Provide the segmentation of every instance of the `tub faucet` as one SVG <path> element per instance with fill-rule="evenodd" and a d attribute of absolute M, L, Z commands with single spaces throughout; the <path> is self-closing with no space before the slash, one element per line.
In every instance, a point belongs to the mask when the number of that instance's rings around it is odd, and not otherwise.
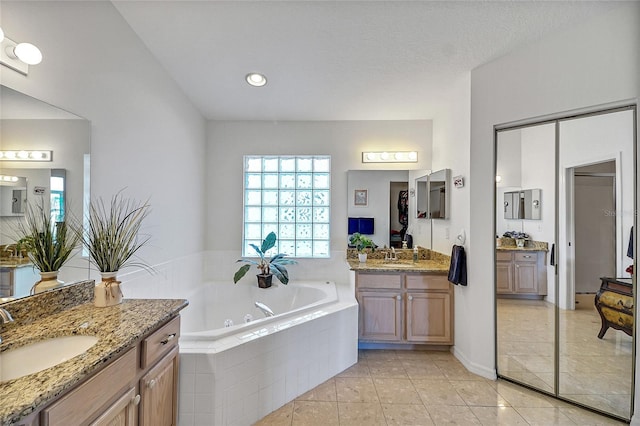
<path fill-rule="evenodd" d="M 275 316 L 274 312 L 266 305 L 260 302 L 256 301 L 255 304 L 256 307 L 261 310 L 265 317 L 270 317 Z"/>
<path fill-rule="evenodd" d="M 0 307 L 0 324 L 4 324 L 15 321 L 14 320 L 10 313 L 3 308 Z M 0 343 L 2 343 L 2 339 L 0 336 Z"/>

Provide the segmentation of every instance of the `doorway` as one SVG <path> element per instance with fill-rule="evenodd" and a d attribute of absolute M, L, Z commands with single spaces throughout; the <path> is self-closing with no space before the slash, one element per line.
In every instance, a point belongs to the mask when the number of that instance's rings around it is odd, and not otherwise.
<path fill-rule="evenodd" d="M 573 168 L 573 183 L 574 205 L 573 209 L 575 254 L 574 273 L 575 309 L 594 309 L 593 299 L 600 286 L 599 277 L 616 277 L 616 186 L 615 160 Z"/>
<path fill-rule="evenodd" d="M 402 248 L 402 242 L 405 241 L 405 235 L 408 227 L 409 207 L 408 182 L 398 182 L 392 181 L 390 184 L 390 197 L 389 204 L 390 208 L 389 215 L 390 220 L 389 227 L 390 234 L 389 239 L 390 243 L 390 247 L 398 248 Z"/>

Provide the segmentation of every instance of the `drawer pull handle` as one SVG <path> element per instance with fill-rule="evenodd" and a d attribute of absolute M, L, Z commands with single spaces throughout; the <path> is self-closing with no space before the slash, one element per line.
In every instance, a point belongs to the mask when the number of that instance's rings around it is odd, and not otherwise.
<path fill-rule="evenodd" d="M 409 301 L 412 301 L 413 300 L 413 296 L 409 295 L 408 298 Z"/>
<path fill-rule="evenodd" d="M 156 384 L 156 380 L 154 379 L 153 379 L 149 381 L 147 385 L 150 388 L 148 389 L 152 389 L 154 388 Z"/>
<path fill-rule="evenodd" d="M 160 342 L 162 345 L 166 345 L 169 342 L 175 338 L 176 334 L 177 333 L 171 333 L 173 334 L 169 334 L 165 339 Z"/>
<path fill-rule="evenodd" d="M 401 296 L 399 295 L 398 294 L 395 298 L 397 299 L 395 300 L 401 300 Z"/>
<path fill-rule="evenodd" d="M 522 257 L 526 258 L 530 258 L 533 256 L 529 255 L 525 255 Z"/>
<path fill-rule="evenodd" d="M 133 405 L 139 405 L 141 398 L 141 397 L 138 393 L 136 396 L 132 398 L 132 401 Z"/>

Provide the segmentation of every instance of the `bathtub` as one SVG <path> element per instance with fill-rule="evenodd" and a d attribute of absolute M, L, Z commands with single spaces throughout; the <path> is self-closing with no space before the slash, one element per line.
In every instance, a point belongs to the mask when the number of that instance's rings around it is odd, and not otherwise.
<path fill-rule="evenodd" d="M 179 426 L 228 425 L 239 426 L 252 424 L 261 418 L 349 367 L 357 361 L 358 308 L 351 285 L 323 281 L 291 282 L 285 286 L 279 283 L 266 290 L 247 283 L 211 282 L 193 289 L 186 296 L 190 304 L 181 314 L 179 401 Z M 275 316 L 267 317 L 253 304 L 257 301 L 263 303 L 274 312 Z M 233 320 L 233 326 L 225 327 L 226 320 Z M 252 315 L 252 321 L 245 322 L 246 314 Z"/>
<path fill-rule="evenodd" d="M 214 341 L 220 338 L 234 334 L 242 336 L 245 331 L 258 327 L 262 328 L 274 323 L 282 323 L 282 319 L 300 317 L 304 320 L 303 312 L 308 314 L 324 306 L 338 301 L 335 283 L 329 281 L 321 282 L 299 282 L 289 285 L 275 284 L 270 288 L 264 289 L 248 284 L 213 283 L 197 288 L 188 294 L 189 306 L 182 314 L 181 334 L 183 341 L 192 340 Z M 256 306 L 255 301 L 265 305 L 276 315 L 268 317 Z"/>

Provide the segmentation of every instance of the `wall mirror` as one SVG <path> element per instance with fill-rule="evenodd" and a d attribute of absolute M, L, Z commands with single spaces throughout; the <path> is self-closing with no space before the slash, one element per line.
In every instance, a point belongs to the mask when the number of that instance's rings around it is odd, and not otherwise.
<path fill-rule="evenodd" d="M 29 291 L 39 276 L 27 259 L 20 258 L 10 249 L 15 241 L 14 231 L 17 221 L 22 220 L 27 203 L 42 203 L 51 213 L 54 221 L 61 221 L 68 215 L 82 221 L 84 207 L 89 197 L 89 179 L 91 124 L 88 120 L 0 84 L 0 150 L 53 150 L 52 162 L 0 161 L 0 175 L 23 178 L 14 186 L 22 189 L 22 213 L 4 214 L 13 209 L 4 191 L 12 185 L 0 185 L 0 297 L 20 298 L 29 295 Z M 89 262 L 78 250 L 59 272 L 59 279 L 68 284 L 89 278 Z M 15 199 L 13 189 L 11 189 L 11 202 Z"/>
<path fill-rule="evenodd" d="M 635 278 L 626 271 L 627 267 L 634 264 L 633 253 L 637 243 L 630 235 L 635 219 L 636 192 L 634 154 L 636 148 L 635 123 L 637 119 L 635 105 L 522 126 L 497 128 L 495 135 L 496 162 L 495 227 L 498 237 L 507 231 L 519 231 L 528 234 L 528 245 L 519 249 L 510 239 L 498 238 L 495 246 L 496 332 L 496 369 L 499 377 L 532 387 L 561 399 L 628 421 L 633 414 L 634 384 L 634 309 Z M 539 196 L 540 217 L 528 219 L 526 213 L 505 215 L 505 199 L 509 200 L 512 193 L 525 204 Z M 530 198 L 523 196 L 529 188 L 536 188 Z"/>
<path fill-rule="evenodd" d="M 0 179 L 0 217 L 24 216 L 25 208 L 27 201 L 27 178 L 23 176 L 9 175 L 3 175 Z"/>
<path fill-rule="evenodd" d="M 429 217 L 428 205 L 429 195 L 428 185 L 429 175 L 424 175 L 415 179 L 415 186 L 416 208 L 416 218 L 421 219 L 428 219 Z"/>
<path fill-rule="evenodd" d="M 450 176 L 450 169 L 443 169 L 431 173 L 428 177 L 427 187 L 428 195 L 428 204 L 429 218 L 434 219 L 449 219 Z"/>
<path fill-rule="evenodd" d="M 349 218 L 374 218 L 374 232 L 368 236 L 380 247 L 393 247 L 400 248 L 407 233 L 412 233 L 414 244 L 419 243 L 421 247 L 430 248 L 426 241 L 430 241 L 430 230 L 416 223 L 415 205 L 417 197 L 414 185 L 415 179 L 413 175 L 417 171 L 397 170 L 349 170 L 347 174 L 347 207 L 347 214 Z M 367 202 L 356 202 L 355 194 L 366 190 Z"/>
<path fill-rule="evenodd" d="M 541 189 L 526 189 L 524 190 L 504 192 L 504 219 L 516 219 L 541 220 Z"/>

